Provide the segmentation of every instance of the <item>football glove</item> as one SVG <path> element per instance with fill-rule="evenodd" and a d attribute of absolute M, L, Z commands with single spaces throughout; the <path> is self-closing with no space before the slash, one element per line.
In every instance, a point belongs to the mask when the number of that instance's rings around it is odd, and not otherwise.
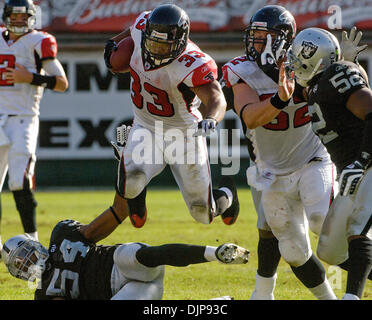
<path fill-rule="evenodd" d="M 129 134 L 130 131 L 132 127 L 131 126 L 123 125 L 121 126 L 116 128 L 117 134 L 117 143 L 116 143 L 113 141 L 111 141 L 111 144 L 113 148 L 115 158 L 119 161 L 120 161 L 122 150 L 125 146 L 127 142 Z"/>
<path fill-rule="evenodd" d="M 341 173 L 339 181 L 340 183 L 340 192 L 341 196 L 345 196 L 354 194 L 361 179 L 364 174 L 365 170 L 364 166 L 358 161 L 356 160 L 351 164 L 344 168 L 342 172 Z"/>
<path fill-rule="evenodd" d="M 108 40 L 106 43 L 104 50 L 104 60 L 107 68 L 111 69 L 112 67 L 111 63 L 110 62 L 110 57 L 112 53 L 112 52 L 117 50 L 117 44 L 116 42 L 112 40 Z"/>
<path fill-rule="evenodd" d="M 349 37 L 346 31 L 342 31 L 342 40 L 340 44 L 342 56 L 343 56 L 344 60 L 353 62 L 357 62 L 358 55 L 368 47 L 368 45 L 358 46 L 359 43 L 362 37 L 362 32 L 360 31 L 359 30 L 357 34 L 356 32 L 357 28 L 354 26 L 350 31 Z"/>
<path fill-rule="evenodd" d="M 193 134 L 194 137 L 201 136 L 205 137 L 210 135 L 211 133 L 215 131 L 217 126 L 217 122 L 215 119 L 211 118 L 206 118 L 198 123 L 198 127 L 197 131 Z"/>

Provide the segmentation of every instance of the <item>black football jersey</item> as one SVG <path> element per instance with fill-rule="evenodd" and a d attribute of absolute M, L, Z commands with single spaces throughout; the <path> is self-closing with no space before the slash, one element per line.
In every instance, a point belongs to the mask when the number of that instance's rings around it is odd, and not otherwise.
<path fill-rule="evenodd" d="M 85 239 L 79 230 L 81 224 L 73 220 L 65 220 L 58 223 L 53 230 L 51 235 L 49 247 L 49 257 L 46 263 L 46 269 L 43 273 L 42 278 L 39 284 L 39 288 L 35 292 L 35 300 L 51 299 L 55 297 L 62 297 L 66 299 L 97 299 L 104 300 L 112 298 L 111 283 L 111 275 L 113 264 L 113 255 L 117 246 L 107 246 L 97 245 Z"/>
<path fill-rule="evenodd" d="M 309 89 L 309 111 L 311 115 L 313 128 L 316 133 L 320 136 L 339 172 L 346 166 L 353 162 L 359 155 L 364 126 L 364 122 L 358 118 L 350 111 L 346 107 L 347 102 L 352 93 L 364 87 L 369 87 L 358 65 L 347 61 L 341 61 L 331 65 Z"/>

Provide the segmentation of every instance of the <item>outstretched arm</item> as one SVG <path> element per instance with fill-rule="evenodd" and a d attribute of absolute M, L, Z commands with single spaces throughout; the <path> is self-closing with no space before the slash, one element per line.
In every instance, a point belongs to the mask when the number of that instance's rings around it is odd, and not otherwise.
<path fill-rule="evenodd" d="M 80 231 L 86 239 L 95 243 L 105 238 L 111 234 L 117 227 L 128 215 L 129 210 L 128 208 L 127 201 L 116 193 L 115 196 L 113 205 L 96 218 L 90 223 L 81 227 Z"/>

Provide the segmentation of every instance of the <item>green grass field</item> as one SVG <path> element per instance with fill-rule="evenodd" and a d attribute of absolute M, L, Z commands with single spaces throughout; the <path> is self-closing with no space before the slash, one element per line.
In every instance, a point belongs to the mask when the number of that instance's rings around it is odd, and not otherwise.
<path fill-rule="evenodd" d="M 138 241 L 145 242 L 151 245 L 157 245 L 167 243 L 184 243 L 217 246 L 225 242 L 234 242 L 249 249 L 252 257 L 247 265 L 226 266 L 216 262 L 194 265 L 184 268 L 166 267 L 164 294 L 163 299 L 170 300 L 203 300 L 226 295 L 230 295 L 238 300 L 248 300 L 253 290 L 257 264 L 257 257 L 256 250 L 258 238 L 256 227 L 256 214 L 253 206 L 249 189 L 239 189 L 239 195 L 241 206 L 240 216 L 235 224 L 231 226 L 225 226 L 219 217 L 210 225 L 203 225 L 195 222 L 189 214 L 179 190 L 168 190 L 150 189 L 147 194 L 148 220 L 144 227 L 136 230 L 127 219 L 101 244 L 111 244 Z M 107 208 L 112 202 L 115 193 L 111 191 L 77 191 L 73 192 L 37 192 L 35 196 L 38 203 L 38 212 L 39 240 L 48 247 L 50 233 L 57 222 L 64 219 L 74 219 L 84 223 L 88 223 Z M 310 292 L 296 279 L 288 265 L 282 259 L 279 266 L 275 297 L 279 300 L 309 300 L 314 298 Z M 12 277 L 6 271 L 4 264 L 0 262 L 0 300 L 33 300 L 33 290 L 28 288 L 27 282 Z M 3 217 L 1 229 L 3 242 L 10 237 L 23 232 L 11 193 L 5 192 L 2 196 Z M 346 277 L 346 272 L 325 265 L 328 277 L 335 290 L 336 295 L 341 298 L 345 289 Z M 366 283 L 363 300 L 372 300 L 372 281 Z M 311 235 L 314 250 L 317 239 Z"/>

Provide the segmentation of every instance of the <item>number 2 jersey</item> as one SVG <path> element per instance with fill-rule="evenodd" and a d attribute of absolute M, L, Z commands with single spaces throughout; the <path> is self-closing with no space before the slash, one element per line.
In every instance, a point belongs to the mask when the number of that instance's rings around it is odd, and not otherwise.
<path fill-rule="evenodd" d="M 131 29 L 131 36 L 134 42 L 134 51 L 132 55 L 130 63 L 131 83 L 131 97 L 134 108 L 134 121 L 143 126 L 153 131 L 155 127 L 155 121 L 161 121 L 165 130 L 176 128 L 180 129 L 184 131 L 190 128 L 194 128 L 196 123 L 203 118 L 198 110 L 201 100 L 190 90 L 190 88 L 200 86 L 211 82 L 217 78 L 217 66 L 214 60 L 208 55 L 204 53 L 193 43 L 189 41 L 186 48 L 183 53 L 169 64 L 150 70 L 148 65 L 142 58 L 141 40 L 142 36 L 142 30 L 144 29 L 149 12 L 143 12 L 136 20 Z"/>
<path fill-rule="evenodd" d="M 320 136 L 339 172 L 346 166 L 353 162 L 359 155 L 362 139 L 364 127 L 364 121 L 356 117 L 352 112 L 347 109 L 346 104 L 351 94 L 360 89 L 368 86 L 367 82 L 358 65 L 347 61 L 341 61 L 331 65 L 309 88 L 309 104 L 313 125 L 314 131 Z"/>
<path fill-rule="evenodd" d="M 39 284 L 39 288 L 35 292 L 35 300 L 42 300 L 62 297 L 65 299 L 81 299 L 88 300 L 95 299 L 106 300 L 111 298 L 113 294 L 111 287 L 111 283 L 113 266 L 113 258 L 114 252 L 118 246 L 109 246 L 97 245 L 89 241 L 83 237 L 79 230 L 81 224 L 73 220 L 65 220 L 58 223 L 53 230 L 51 235 L 49 247 L 49 257 L 46 263 L 46 269 L 43 273 L 42 278 Z"/>
<path fill-rule="evenodd" d="M 54 36 L 44 32 L 34 30 L 23 35 L 14 42 L 9 42 L 6 28 L 0 27 L 0 71 L 1 75 L 0 82 L 0 113 L 16 115 L 39 115 L 39 106 L 43 92 L 44 87 L 31 85 L 27 83 L 19 83 L 13 84 L 4 79 L 4 73 L 7 67 L 15 68 L 16 63 L 25 66 L 31 73 L 42 73 L 42 61 L 46 59 L 54 59 L 57 54 L 57 44 Z"/>
<path fill-rule="evenodd" d="M 288 106 L 282 110 L 274 120 L 263 126 L 252 129 L 248 129 L 245 133 L 250 142 L 250 157 L 256 164 L 260 172 L 268 171 L 277 175 L 283 175 L 291 173 L 302 167 L 315 157 L 329 158 L 328 153 L 318 137 L 313 132 L 311 126 L 311 121 L 308 111 L 308 106 L 304 99 L 301 90 L 296 90 Z M 244 56 L 240 56 L 230 61 L 224 65 L 222 69 L 225 83 L 227 87 L 232 87 L 241 81 L 256 91 L 261 101 L 265 100 L 278 91 L 278 84 L 263 72 L 255 62 L 250 61 Z"/>

